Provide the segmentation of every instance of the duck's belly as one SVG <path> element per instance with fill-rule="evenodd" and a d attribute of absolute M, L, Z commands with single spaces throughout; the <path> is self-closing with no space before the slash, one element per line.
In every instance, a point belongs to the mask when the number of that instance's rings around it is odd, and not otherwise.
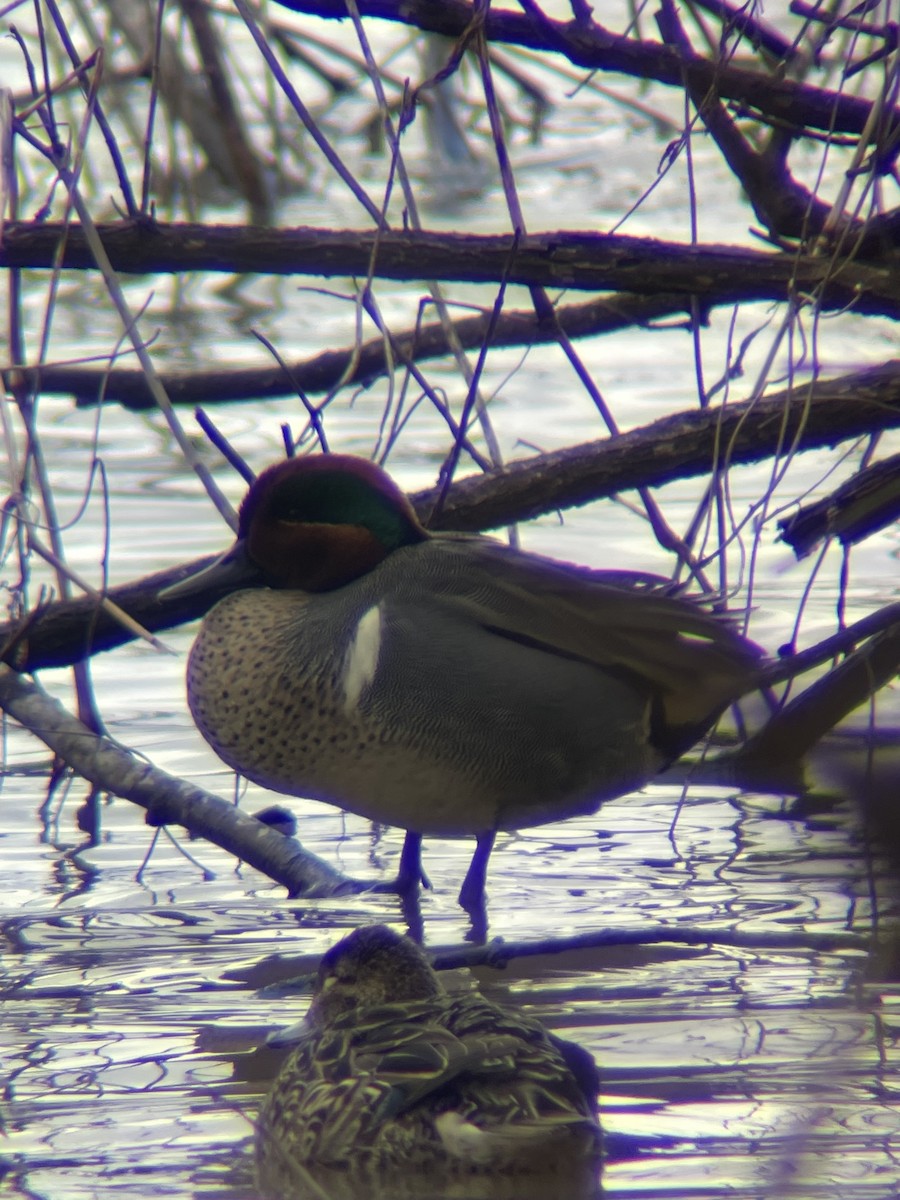
<path fill-rule="evenodd" d="M 602 800 L 644 784 L 661 767 L 661 758 L 648 742 L 648 703 L 628 685 L 585 665 L 479 632 L 465 637 L 465 653 L 437 630 L 411 630 L 370 609 L 338 654 L 311 628 L 297 627 L 298 593 L 269 593 L 241 593 L 225 599 L 209 614 L 192 651 L 188 671 L 189 704 L 200 731 L 226 763 L 255 782 L 282 792 L 322 800 L 374 820 L 427 834 L 462 835 L 532 826 L 595 810 Z"/>

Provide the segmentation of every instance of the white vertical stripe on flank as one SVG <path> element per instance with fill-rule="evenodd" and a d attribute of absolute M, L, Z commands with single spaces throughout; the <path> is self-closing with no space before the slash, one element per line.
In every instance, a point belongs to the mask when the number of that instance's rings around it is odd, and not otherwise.
<path fill-rule="evenodd" d="M 381 634 L 382 620 L 380 608 L 376 605 L 365 612 L 359 621 L 344 661 L 342 685 L 344 694 L 344 706 L 349 711 L 357 707 L 364 691 L 373 683 L 377 670 L 381 647 Z"/>

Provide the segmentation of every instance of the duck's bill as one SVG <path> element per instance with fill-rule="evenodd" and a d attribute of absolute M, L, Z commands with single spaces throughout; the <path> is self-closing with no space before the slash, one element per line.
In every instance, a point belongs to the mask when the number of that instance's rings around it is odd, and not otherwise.
<path fill-rule="evenodd" d="M 312 1030 L 305 1016 L 299 1021 L 280 1029 L 270 1032 L 266 1038 L 265 1044 L 268 1049 L 291 1049 L 306 1037 Z"/>
<path fill-rule="evenodd" d="M 244 540 L 239 538 L 227 551 L 207 566 L 182 580 L 161 590 L 159 594 L 159 600 L 183 599 L 194 594 L 220 590 L 227 592 L 246 587 L 258 586 L 262 583 L 261 572 L 248 556 Z"/>

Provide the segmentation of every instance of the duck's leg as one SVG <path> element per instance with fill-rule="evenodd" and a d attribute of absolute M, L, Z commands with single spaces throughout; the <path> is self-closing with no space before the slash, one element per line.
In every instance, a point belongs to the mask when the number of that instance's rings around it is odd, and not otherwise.
<path fill-rule="evenodd" d="M 421 865 L 421 851 L 422 835 L 412 831 L 407 831 L 401 853 L 399 868 L 396 884 L 396 888 L 399 893 L 404 894 L 417 889 L 420 883 L 424 887 L 430 889 L 431 885 Z"/>
<path fill-rule="evenodd" d="M 412 888 L 399 894 L 399 899 L 402 916 L 407 925 L 407 935 L 418 944 L 424 946 L 424 924 L 421 912 L 420 900 L 421 894 L 419 888 Z"/>
<path fill-rule="evenodd" d="M 480 911 L 484 909 L 486 870 L 497 832 L 492 830 L 477 835 L 476 848 L 459 895 L 459 904 L 470 913 L 474 910 Z"/>

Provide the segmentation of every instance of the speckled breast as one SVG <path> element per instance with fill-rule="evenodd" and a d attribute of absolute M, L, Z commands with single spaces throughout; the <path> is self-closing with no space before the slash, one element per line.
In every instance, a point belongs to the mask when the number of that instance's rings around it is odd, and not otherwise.
<path fill-rule="evenodd" d="M 354 601 L 293 591 L 244 591 L 225 598 L 207 615 L 188 662 L 189 707 L 202 734 L 225 762 L 253 781 L 282 792 L 326 801 L 368 818 L 426 834 L 463 835 L 535 825 L 594 810 L 603 798 L 644 782 L 658 766 L 646 743 L 646 703 L 629 689 L 577 663 L 512 646 L 484 632 L 460 631 L 459 622 L 348 590 Z"/>
<path fill-rule="evenodd" d="M 200 732 L 226 763 L 252 781 L 281 792 L 326 801 L 371 819 L 424 832 L 478 833 L 496 820 L 496 800 L 410 742 L 401 722 L 383 723 L 361 699 L 351 666 L 354 623 L 347 627 L 321 619 L 322 600 L 298 592 L 255 591 L 238 592 L 217 604 L 204 621 L 189 658 L 187 680 L 189 707 Z"/>

